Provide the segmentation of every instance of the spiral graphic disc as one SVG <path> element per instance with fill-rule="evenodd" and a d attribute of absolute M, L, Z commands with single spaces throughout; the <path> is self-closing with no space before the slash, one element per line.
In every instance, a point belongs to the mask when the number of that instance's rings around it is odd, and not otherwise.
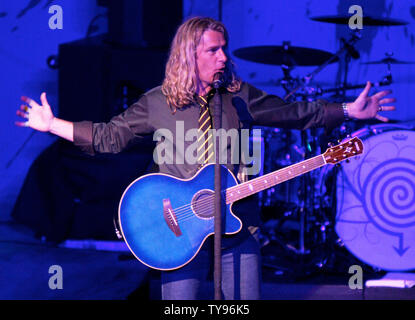
<path fill-rule="evenodd" d="M 405 229 L 415 225 L 415 161 L 402 158 L 398 158 L 385 161 L 372 170 L 370 174 L 367 178 L 363 188 L 364 192 L 364 207 L 369 219 L 380 228 L 393 231 L 399 232 L 399 229 Z"/>
<path fill-rule="evenodd" d="M 374 135 L 368 135 L 362 138 L 364 145 L 364 154 L 357 159 L 353 159 L 350 163 L 342 166 L 342 170 L 337 179 L 337 202 L 336 231 L 349 251 L 365 263 L 384 270 L 398 271 L 415 269 L 415 132 L 407 130 L 393 130 Z"/>

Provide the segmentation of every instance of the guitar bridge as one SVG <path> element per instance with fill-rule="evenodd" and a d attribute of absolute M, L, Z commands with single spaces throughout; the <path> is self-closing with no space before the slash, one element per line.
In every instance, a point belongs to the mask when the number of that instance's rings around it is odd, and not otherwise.
<path fill-rule="evenodd" d="M 165 220 L 167 224 L 170 229 L 177 237 L 182 235 L 182 233 L 178 224 L 178 221 L 176 216 L 172 208 L 171 203 L 169 199 L 163 199 L 163 215 Z"/>

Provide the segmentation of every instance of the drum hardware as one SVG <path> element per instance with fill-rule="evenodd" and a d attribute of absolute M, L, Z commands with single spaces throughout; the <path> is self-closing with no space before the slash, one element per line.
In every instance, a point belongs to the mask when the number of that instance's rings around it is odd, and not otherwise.
<path fill-rule="evenodd" d="M 315 88 L 306 85 L 311 81 L 313 77 L 329 64 L 337 61 L 340 55 L 346 47 L 338 51 L 338 56 L 334 56 L 330 54 L 320 67 L 319 67 L 312 73 L 299 80 L 292 77 L 291 72 L 295 65 L 308 65 L 312 63 L 301 59 L 299 55 L 292 54 L 290 50 L 289 42 L 284 42 L 283 47 L 285 52 L 278 51 L 282 47 L 278 47 L 272 60 L 264 57 L 264 51 L 268 50 L 267 56 L 272 48 L 266 47 L 253 47 L 249 52 L 247 49 L 235 51 L 235 55 L 248 60 L 256 62 L 272 64 L 280 64 L 284 75 L 283 79 L 279 82 L 288 94 L 284 99 L 293 101 L 299 98 L 310 100 L 310 96 L 315 95 Z M 297 194 L 300 201 L 296 206 L 293 214 L 284 214 L 282 221 L 293 218 L 299 219 L 298 242 L 297 247 L 288 244 L 283 248 L 299 257 L 304 257 L 310 254 L 310 249 L 306 247 L 306 234 L 310 227 L 308 217 L 315 215 L 316 204 L 314 195 L 316 189 L 314 185 L 315 178 L 310 176 L 317 173 L 309 173 L 299 178 L 300 183 Z M 316 132 L 310 133 L 311 129 L 301 132 L 301 144 L 295 148 L 296 153 L 301 154 L 302 159 L 316 155 L 319 150 L 317 147 L 317 139 Z M 282 150 L 284 155 L 290 155 L 292 145 L 289 137 L 288 142 Z M 277 241 L 275 235 L 267 239 L 281 244 L 281 241 Z M 291 131 L 287 130 L 286 136 L 291 136 Z M 300 273 L 307 273 L 305 266 Z M 351 43 L 360 37 L 354 36 Z M 269 145 L 267 138 L 264 144 Z M 260 53 L 257 57 L 254 53 Z M 268 245 L 271 241 L 265 241 Z M 283 163 L 286 165 L 293 163 Z M 321 262 L 317 264 L 322 266 Z M 299 92 L 300 88 L 303 91 Z M 303 83 L 299 85 L 299 82 Z"/>
<path fill-rule="evenodd" d="M 366 65 L 373 64 L 384 64 L 388 65 L 388 71 L 390 71 L 390 68 L 391 64 L 415 64 L 415 61 L 403 61 L 392 58 L 393 54 L 393 52 L 385 52 L 386 58 L 381 59 L 383 60 L 375 61 L 365 62 L 361 64 L 368 64 Z"/>
<path fill-rule="evenodd" d="M 320 88 L 315 92 L 319 95 L 323 95 L 327 93 L 335 92 L 336 94 L 343 93 L 344 93 L 349 90 L 362 89 L 366 86 L 366 83 L 362 84 L 352 85 L 348 85 L 337 87 L 326 89 L 320 89 Z M 388 73 L 381 81 L 377 82 L 371 82 L 372 87 L 375 87 L 388 86 L 392 84 L 392 75 Z"/>
<path fill-rule="evenodd" d="M 284 77 L 281 84 L 285 90 L 290 93 L 283 99 L 288 100 L 294 93 L 308 84 L 316 74 L 329 64 L 338 61 L 339 57 L 332 54 L 326 51 L 308 48 L 292 46 L 291 45 L 290 41 L 283 41 L 283 46 L 257 46 L 241 48 L 234 51 L 233 54 L 237 57 L 246 60 L 263 64 L 278 65 L 282 66 Z M 294 66 L 316 66 L 320 66 L 315 71 L 299 80 L 291 77 L 290 72 Z M 294 85 L 296 86 L 294 90 L 290 89 Z"/>
<path fill-rule="evenodd" d="M 353 43 L 348 43 L 343 39 L 345 38 L 341 38 L 341 42 L 342 42 L 345 53 L 344 62 L 345 60 L 344 67 L 344 71 L 343 82 L 341 86 L 343 88 L 347 87 L 348 80 L 349 66 L 353 57 L 355 59 L 360 57 L 360 55 L 356 50 L 353 45 Z M 355 38 L 357 39 L 355 40 L 360 39 L 361 36 L 360 33 L 356 32 L 354 34 L 359 36 Z M 341 93 L 345 96 L 346 91 L 342 89 Z"/>
<path fill-rule="evenodd" d="M 314 77 L 330 64 L 334 62 L 339 60 L 340 56 L 346 51 L 346 68 L 345 75 L 344 84 L 346 83 L 349 59 L 352 55 L 351 51 L 356 51 L 353 46 L 361 37 L 360 31 L 355 29 L 352 34 L 348 41 L 342 39 L 343 45 L 338 51 L 318 67 L 314 71 L 302 78 L 300 84 L 283 98 L 287 99 L 300 89 L 309 84 L 314 78 Z"/>
<path fill-rule="evenodd" d="M 346 52 L 345 60 L 343 84 L 338 88 L 334 88 L 331 90 L 324 90 L 320 93 L 331 92 L 336 92 L 340 97 L 345 95 L 346 90 L 364 88 L 365 85 L 351 86 L 347 85 L 347 81 L 349 66 L 351 58 L 358 59 L 360 56 L 359 52 L 354 48 L 352 40 L 354 36 L 358 36 L 360 40 L 360 34 L 358 29 L 356 29 L 354 34 L 350 40 L 346 42 L 343 38 L 340 39 Z M 408 25 L 407 21 L 389 18 L 368 16 L 366 14 L 363 19 L 363 24 L 366 26 L 399 26 Z M 349 25 L 350 15 L 328 15 L 326 16 L 321 16 L 311 17 L 310 19 L 314 21 L 338 24 L 345 25 Z M 392 77 L 390 67 L 392 61 L 398 64 L 398 60 L 390 60 L 393 58 L 389 57 L 379 62 L 372 62 L 367 64 L 373 64 L 388 63 L 388 72 L 381 82 L 376 83 L 377 86 L 386 86 L 392 84 Z"/>
<path fill-rule="evenodd" d="M 350 62 L 360 59 L 359 51 L 355 47 L 356 42 L 361 39 L 361 31 L 353 30 L 349 39 L 340 38 L 341 48 L 334 54 L 318 50 L 291 46 L 290 41 L 284 41 L 282 46 L 260 46 L 240 48 L 234 51 L 235 56 L 248 61 L 272 65 L 280 65 L 284 77 L 278 82 L 285 91 L 285 101 L 313 101 L 319 96 L 333 93 L 333 98 L 338 98 L 337 102 L 354 101 L 356 97 L 346 98 L 346 91 L 365 88 L 366 83 L 351 85 L 347 82 Z M 341 167 L 336 166 L 329 173 L 332 185 L 325 190 L 320 180 L 322 174 L 317 171 L 300 177 L 301 182 L 297 193 L 298 201 L 289 212 L 278 213 L 280 223 L 265 226 L 265 233 L 268 233 L 266 246 L 276 244 L 297 257 L 297 264 L 291 266 L 302 274 L 306 273 L 315 250 L 324 253 L 318 260 L 313 262 L 314 266 L 321 269 L 328 263 L 333 254 L 332 246 L 338 238 L 334 231 L 336 210 L 335 199 L 335 179 Z M 271 157 L 268 165 L 278 163 L 288 165 L 294 149 L 303 159 L 321 153 L 318 146 L 324 136 L 308 129 L 300 133 L 299 143 L 295 144 L 296 148 L 292 148 L 291 139 L 284 144 L 278 157 Z M 315 76 L 330 64 L 341 61 L 345 62 L 341 85 L 333 88 L 323 88 L 310 85 Z M 380 81 L 371 83 L 373 87 L 387 86 L 392 83 L 391 64 L 410 64 L 414 62 L 395 60 L 389 52 L 384 60 L 367 62 L 366 64 L 384 64 L 388 66 L 387 73 Z M 281 228 L 284 222 L 295 220 L 298 224 L 298 230 L 296 244 L 280 237 Z M 394 19 L 369 17 L 365 16 L 364 21 L 365 26 L 395 26 L 408 24 L 407 22 Z M 337 16 L 314 17 L 312 20 L 339 24 L 348 24 L 350 17 Z M 349 121 L 336 131 L 335 137 L 339 140 L 355 131 L 353 121 Z M 290 74 L 296 66 L 318 66 L 315 70 L 303 77 L 294 77 Z M 272 191 L 264 198 L 262 204 L 272 209 L 272 199 L 275 195 Z M 266 146 L 272 144 L 273 135 L 264 140 Z M 292 134 L 293 130 L 280 130 L 278 134 L 288 131 Z M 313 235 L 316 242 L 307 243 Z M 280 265 L 275 265 L 275 269 L 282 269 Z M 320 144 L 320 149 L 326 149 Z"/>
<path fill-rule="evenodd" d="M 296 97 L 297 96 L 303 97 L 303 100 L 314 100 L 318 97 L 330 93 L 334 93 L 330 100 L 347 101 L 354 101 L 355 97 L 347 97 L 346 92 L 351 90 L 362 89 L 367 85 L 364 83 L 353 85 L 346 84 L 347 82 L 346 78 L 344 78 L 344 82 L 342 85 L 338 86 L 332 88 L 324 89 L 318 86 L 313 87 L 309 86 L 305 86 L 305 82 L 302 82 L 303 84 L 294 89 L 288 94 L 285 96 L 286 100 L 291 96 L 292 92 L 297 91 Z M 392 74 L 390 68 L 388 68 L 387 74 L 383 77 L 381 81 L 371 82 L 371 86 L 376 88 L 379 87 L 388 86 L 393 83 L 392 78 Z M 291 77 L 290 84 L 297 83 L 299 81 Z M 285 84 L 284 77 L 281 81 L 282 84 Z M 302 88 L 303 92 L 298 93 L 298 90 Z M 287 86 L 283 88 L 287 91 L 288 87 Z"/>
<path fill-rule="evenodd" d="M 298 85 L 298 79 L 294 78 L 291 76 L 291 72 L 293 68 L 292 66 L 288 66 L 283 64 L 282 66 L 281 64 L 281 68 L 284 75 L 280 82 L 279 82 L 283 89 L 287 92 L 289 92 Z"/>
<path fill-rule="evenodd" d="M 363 63 L 361 64 L 369 65 L 373 65 L 386 64 L 387 66 L 387 74 L 384 78 L 382 82 L 386 83 L 388 86 L 387 82 L 393 83 L 392 82 L 392 75 L 391 66 L 392 64 L 396 65 L 400 65 L 415 64 L 415 61 L 406 61 L 398 60 L 394 58 L 392 58 L 393 54 L 393 52 L 386 52 L 385 55 L 386 57 L 381 60 L 377 61 L 372 61 Z"/>

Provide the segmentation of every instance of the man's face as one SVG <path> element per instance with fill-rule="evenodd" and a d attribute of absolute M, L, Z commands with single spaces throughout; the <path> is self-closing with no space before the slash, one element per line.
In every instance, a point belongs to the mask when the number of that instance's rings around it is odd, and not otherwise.
<path fill-rule="evenodd" d="M 211 30 L 206 30 L 203 34 L 200 42 L 196 50 L 196 64 L 199 80 L 201 82 L 202 88 L 208 87 L 213 81 L 214 74 L 218 72 L 223 73 L 225 68 L 225 64 L 227 60 L 227 57 L 224 51 L 226 44 L 223 34 L 219 32 Z"/>

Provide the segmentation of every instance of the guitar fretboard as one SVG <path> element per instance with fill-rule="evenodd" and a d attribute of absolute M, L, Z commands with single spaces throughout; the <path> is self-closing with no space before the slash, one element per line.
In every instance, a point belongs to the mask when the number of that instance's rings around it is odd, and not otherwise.
<path fill-rule="evenodd" d="M 226 190 L 226 203 L 229 204 L 264 190 L 313 170 L 326 164 L 325 159 L 323 155 L 320 155 L 276 171 L 232 187 Z"/>

